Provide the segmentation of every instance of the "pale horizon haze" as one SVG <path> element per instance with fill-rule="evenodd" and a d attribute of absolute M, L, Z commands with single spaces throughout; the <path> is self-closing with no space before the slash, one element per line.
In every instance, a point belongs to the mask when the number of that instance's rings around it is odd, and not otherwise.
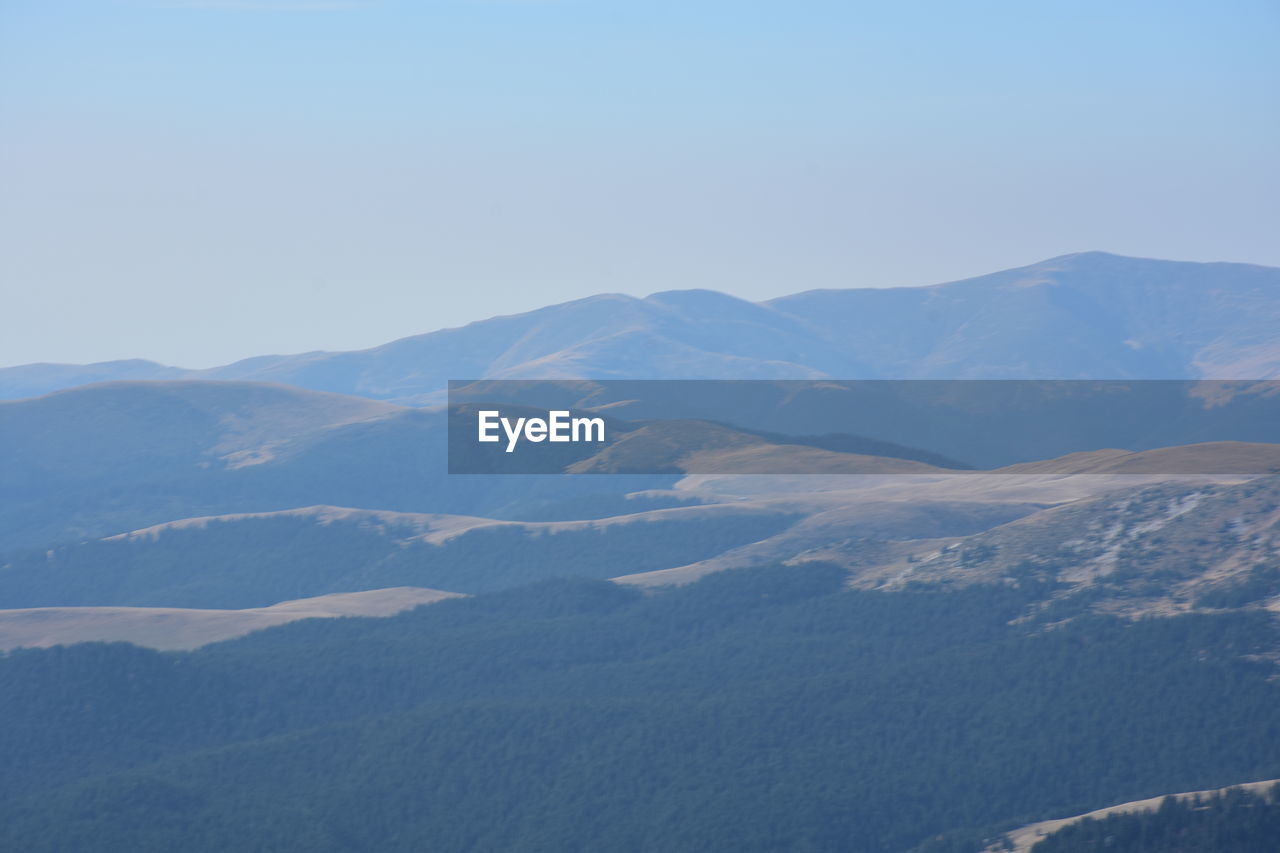
<path fill-rule="evenodd" d="M 141 358 L 197 369 L 266 353 L 352 349 L 598 293 L 710 288 L 755 301 L 815 288 L 922 285 L 974 276 L 1078 251 L 1280 266 L 1280 4 L 1266 0 L 1183 2 L 910 3 L 545 0 L 425 0 L 414 2 L 0 0 L 0 365 Z"/>

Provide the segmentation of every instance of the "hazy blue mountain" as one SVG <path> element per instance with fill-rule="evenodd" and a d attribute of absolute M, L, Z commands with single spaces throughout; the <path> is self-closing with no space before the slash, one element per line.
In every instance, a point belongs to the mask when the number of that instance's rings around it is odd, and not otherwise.
<path fill-rule="evenodd" d="M 0 399 L 17 399 L 36 396 L 84 384 L 113 381 L 178 379 L 193 372 L 141 359 L 131 359 L 103 362 L 87 365 L 35 363 L 0 369 Z"/>
<path fill-rule="evenodd" d="M 962 281 L 922 288 L 813 291 L 771 301 L 769 307 L 804 321 L 827 339 L 844 340 L 853 358 L 873 364 L 883 376 L 911 378 L 1268 378 L 1280 375 L 1280 269 L 1241 264 L 1170 262 L 1092 252 L 1064 256 L 1028 266 Z"/>
<path fill-rule="evenodd" d="M 611 293 L 403 339 L 364 351 L 256 357 L 209 370 L 189 371 L 135 360 L 88 365 L 28 365 L 0 370 L 0 397 L 12 399 L 106 379 L 230 379 L 267 381 L 411 404 L 436 399 L 450 378 L 811 378 L 1272 378 L 1280 375 L 1280 269 L 1240 264 L 1170 262 L 1092 252 L 1072 255 L 962 281 L 923 287 L 810 291 L 758 304 L 706 290 L 670 291 L 640 299 Z"/>

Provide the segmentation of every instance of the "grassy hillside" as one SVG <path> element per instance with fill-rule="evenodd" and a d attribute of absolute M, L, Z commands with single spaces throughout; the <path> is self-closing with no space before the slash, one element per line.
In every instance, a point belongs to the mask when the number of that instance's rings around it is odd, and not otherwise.
<path fill-rule="evenodd" d="M 45 647 L 95 641 L 126 642 L 146 647 L 167 650 L 195 648 L 301 619 L 353 616 L 385 616 L 428 603 L 455 597 L 455 593 L 410 587 L 348 592 L 282 602 L 267 607 L 243 609 L 214 609 L 100 606 L 56 607 L 0 610 L 0 649 Z"/>

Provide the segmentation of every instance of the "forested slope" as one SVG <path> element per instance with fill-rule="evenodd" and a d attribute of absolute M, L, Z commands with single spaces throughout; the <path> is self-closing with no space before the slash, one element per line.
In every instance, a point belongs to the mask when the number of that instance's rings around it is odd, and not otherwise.
<path fill-rule="evenodd" d="M 438 604 L 384 620 L 331 620 L 297 623 L 192 653 L 157 653 L 126 646 L 94 645 L 12 653 L 0 663 L 0 750 L 9 758 L 0 774 L 0 846 L 25 850 L 546 850 L 901 850 L 966 826 L 975 832 L 1140 797 L 1280 775 L 1280 688 L 1264 655 L 1280 646 L 1275 623 L 1264 611 L 1190 616 L 1133 623 L 1093 616 L 1052 631 L 1032 623 L 1010 624 L 1042 590 L 980 586 L 952 592 L 846 591 L 842 570 L 813 565 L 728 572 L 654 595 L 595 581 L 564 581 Z"/>

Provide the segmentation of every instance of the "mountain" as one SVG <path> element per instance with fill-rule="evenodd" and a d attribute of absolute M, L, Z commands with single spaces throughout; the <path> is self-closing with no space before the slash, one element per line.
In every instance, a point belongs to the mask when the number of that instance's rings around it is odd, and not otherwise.
<path fill-rule="evenodd" d="M 367 399 L 263 383 L 236 382 L 164 381 L 103 383 L 26 400 L 0 402 L 0 552 L 96 538 L 181 518 L 331 505 L 423 513 L 442 512 L 500 517 L 595 517 L 671 503 L 624 499 L 630 492 L 669 486 L 674 476 L 594 477 L 446 477 L 444 409 L 412 409 Z"/>
<path fill-rule="evenodd" d="M 344 427 L 383 423 L 401 408 L 364 399 L 259 383 L 137 382 L 95 385 L 19 402 L 0 403 L 0 541 L 7 547 L 124 530 L 199 512 L 181 510 L 244 500 L 247 508 L 272 497 L 233 485 L 250 478 L 263 463 L 282 463 L 290 448 L 323 442 Z"/>
<path fill-rule="evenodd" d="M 1013 828 L 1159 794 L 1280 777 L 1280 461 L 1280 383 L 1131 382 L 1134 377 L 1277 376 L 1277 269 L 1135 260 L 1088 253 L 936 288 L 814 292 L 756 305 L 706 291 L 598 297 L 353 352 L 266 357 L 198 373 L 141 362 L 16 368 L 0 375 L 15 394 L 126 376 L 0 404 L 0 647 L 0 698 L 0 848 L 20 850 L 625 850 L 968 851 Z M 601 474 L 454 475 L 446 427 L 500 390 L 491 381 L 468 386 L 465 406 L 437 406 L 446 378 L 600 376 L 551 384 L 565 407 L 599 412 L 610 428 L 604 445 L 547 445 L 552 470 Z M 612 379 L 637 376 L 768 378 L 650 399 Z M 947 383 L 834 381 L 854 377 L 991 377 L 972 398 Z M 1080 383 L 1002 381 L 1010 377 L 1120 377 L 1091 404 Z M 503 406 L 535 405 L 516 386 Z"/>
<path fill-rule="evenodd" d="M 219 464 L 229 468 L 252 466 L 272 457 L 271 448 L 306 439 L 344 425 L 380 420 L 405 410 L 400 407 L 361 398 L 260 383 L 234 382 L 118 382 L 105 383 L 24 401 L 0 404 L 1 482 L 16 491 L 38 489 L 45 483 L 80 482 L 99 476 L 120 476 L 142 464 L 157 469 L 175 465 Z"/>
<path fill-rule="evenodd" d="M 814 291 L 771 301 L 770 307 L 786 315 L 804 319 L 825 337 L 848 340 L 854 356 L 875 365 L 880 375 L 892 378 L 1036 378 L 1040 379 L 1169 378 L 1268 378 L 1280 375 L 1280 347 L 1274 330 L 1280 325 L 1280 269 L 1239 264 L 1170 262 L 1087 252 L 958 282 L 920 288 Z"/>
<path fill-rule="evenodd" d="M 188 376 L 192 371 L 163 365 L 142 359 L 131 359 L 103 362 L 87 365 L 35 363 L 0 369 L 0 399 L 17 399 L 38 396 L 54 391 L 86 384 L 116 381 L 133 381 L 179 379 Z"/>
<path fill-rule="evenodd" d="M 932 286 L 811 291 L 757 304 L 706 290 L 662 292 L 642 299 L 608 294 L 398 340 L 366 351 L 255 357 L 209 370 L 184 370 L 135 360 L 83 366 L 38 364 L 0 369 L 0 398 L 13 399 L 106 379 L 209 379 L 265 381 L 415 405 L 438 401 L 447 380 L 464 378 L 1114 378 L 1270 378 L 1280 376 L 1280 269 L 1240 264 L 1171 262 L 1093 252 L 1070 255 L 971 279 Z"/>

